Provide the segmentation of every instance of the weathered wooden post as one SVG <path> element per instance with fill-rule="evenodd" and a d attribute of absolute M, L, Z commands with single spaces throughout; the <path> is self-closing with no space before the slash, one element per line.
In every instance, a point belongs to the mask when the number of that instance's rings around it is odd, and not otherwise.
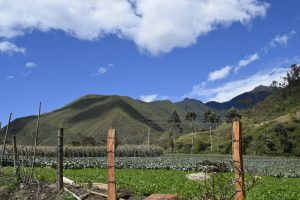
<path fill-rule="evenodd" d="M 16 137 L 17 136 L 13 135 L 13 156 L 14 168 L 16 176 L 19 181 L 20 177 L 20 173 L 19 168 L 18 158 L 17 147 Z"/>
<path fill-rule="evenodd" d="M 58 136 L 57 151 L 57 187 L 58 191 L 61 191 L 63 188 L 63 128 L 60 128 L 58 132 Z"/>
<path fill-rule="evenodd" d="M 116 189 L 115 170 L 115 149 L 116 133 L 115 129 L 111 128 L 108 130 L 107 143 L 107 153 L 108 171 L 108 200 L 116 200 Z"/>
<path fill-rule="evenodd" d="M 39 110 L 38 114 L 36 127 L 35 134 L 34 146 L 33 151 L 33 156 L 31 166 L 31 174 L 33 174 L 34 167 L 35 163 L 35 159 L 37 146 L 39 131 L 40 118 L 41 110 L 41 101 L 39 105 Z"/>
<path fill-rule="evenodd" d="M 0 170 L 3 166 L 3 162 L 5 151 L 6 144 L 7 140 L 7 137 L 9 129 L 10 123 L 11 123 L 12 113 L 10 113 L 9 120 L 7 125 L 4 139 L 3 144 L 1 155 L 0 164 Z"/>
<path fill-rule="evenodd" d="M 245 198 L 244 178 L 243 162 L 242 153 L 242 123 L 239 121 L 234 121 L 233 124 L 233 146 L 232 144 L 234 168 L 235 176 L 235 185 L 236 191 L 235 196 L 235 200 L 244 200 Z"/>

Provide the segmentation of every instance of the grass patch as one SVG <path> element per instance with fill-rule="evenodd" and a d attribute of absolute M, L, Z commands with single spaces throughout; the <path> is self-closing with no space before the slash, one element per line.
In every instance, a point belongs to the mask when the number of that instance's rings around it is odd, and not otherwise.
<path fill-rule="evenodd" d="M 3 198 L 5 198 L 15 191 L 15 190 L 17 186 L 17 178 L 15 176 L 8 174 L 6 174 L 2 172 L 0 172 L 0 199 Z"/>
<path fill-rule="evenodd" d="M 117 189 L 126 188 L 137 195 L 146 196 L 155 193 L 170 193 L 179 195 L 183 199 L 191 199 L 203 195 L 205 188 L 203 182 L 191 181 L 184 176 L 190 172 L 186 172 L 171 170 L 152 170 L 130 169 L 116 169 L 117 183 Z M 300 178 L 284 178 L 262 177 L 252 189 L 247 192 L 247 199 L 252 200 L 260 200 L 275 199 L 285 200 L 300 199 L 299 187 L 300 183 Z M 78 183 L 99 182 L 105 183 L 107 179 L 107 169 L 97 169 L 93 168 L 91 169 L 67 170 L 64 171 L 64 175 Z M 35 168 L 35 174 L 39 179 L 52 182 L 55 182 L 55 169 L 45 168 Z M 6 166 L 5 171 L 7 172 L 11 172 L 12 168 Z M 226 175 L 231 176 L 232 175 L 227 173 Z"/>

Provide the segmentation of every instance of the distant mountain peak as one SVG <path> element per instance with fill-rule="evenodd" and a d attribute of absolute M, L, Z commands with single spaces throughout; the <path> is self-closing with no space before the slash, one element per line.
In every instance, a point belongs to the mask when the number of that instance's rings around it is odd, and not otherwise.
<path fill-rule="evenodd" d="M 268 96 L 272 94 L 272 88 L 268 86 L 259 85 L 252 90 L 248 92 L 243 93 L 235 97 L 228 101 L 220 103 L 215 101 L 211 101 L 206 103 L 206 105 L 215 109 L 220 110 L 227 110 L 231 108 L 232 107 L 239 109 L 245 109 L 253 107 L 255 105 L 266 98 Z"/>

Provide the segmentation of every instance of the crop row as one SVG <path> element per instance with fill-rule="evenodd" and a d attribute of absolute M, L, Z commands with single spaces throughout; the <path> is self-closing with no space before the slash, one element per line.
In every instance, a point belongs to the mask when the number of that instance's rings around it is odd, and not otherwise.
<path fill-rule="evenodd" d="M 215 157 L 199 156 L 165 156 L 161 157 L 116 157 L 116 167 L 119 168 L 150 169 L 169 169 L 183 171 L 203 171 L 205 167 L 203 165 L 203 161 L 208 160 L 215 162 L 222 162 L 226 164 L 228 168 L 232 169 L 232 161 L 230 157 L 226 156 Z M 278 177 L 286 177 L 293 178 L 300 177 L 300 159 L 298 158 L 263 157 L 255 157 L 247 156 L 244 160 L 244 164 L 246 171 L 254 175 L 264 175 Z M 88 157 L 86 158 L 65 158 L 64 163 L 65 169 L 71 169 L 94 168 L 106 168 L 106 157 L 100 157 L 97 158 L 93 157 Z M 56 158 L 39 157 L 37 160 L 38 165 L 42 167 L 56 167 Z"/>
<path fill-rule="evenodd" d="M 122 145 L 118 146 L 117 145 L 116 154 L 119 157 L 146 157 L 144 156 L 151 157 L 160 156 L 163 154 L 163 150 L 161 147 L 154 145 L 149 146 L 143 145 Z M 64 156 L 67 157 L 105 157 L 107 152 L 106 146 L 64 146 Z M 53 157 L 57 156 L 57 150 L 55 146 L 37 146 L 36 155 L 42 157 Z M 18 145 L 18 154 L 22 156 L 33 156 L 33 147 L 26 145 Z M 6 148 L 6 153 L 11 154 L 13 150 L 12 146 L 8 145 Z"/>

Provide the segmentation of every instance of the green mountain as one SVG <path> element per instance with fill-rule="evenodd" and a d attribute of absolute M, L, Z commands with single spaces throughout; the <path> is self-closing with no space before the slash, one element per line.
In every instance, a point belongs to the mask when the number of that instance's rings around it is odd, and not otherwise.
<path fill-rule="evenodd" d="M 148 126 L 151 128 L 151 142 L 157 143 L 164 138 L 165 132 L 170 129 L 167 121 L 173 111 L 177 111 L 182 121 L 183 132 L 178 134 L 190 132 L 188 123 L 184 120 L 186 111 L 176 104 L 166 100 L 147 103 L 127 97 L 119 96 L 87 95 L 76 100 L 57 110 L 41 115 L 40 122 L 40 126 L 39 143 L 43 145 L 55 145 L 57 130 L 62 126 L 65 130 L 65 138 L 66 143 L 70 143 L 74 141 L 79 140 L 83 137 L 95 138 L 96 142 L 101 144 L 105 141 L 108 128 L 113 127 L 117 129 L 118 135 L 118 141 L 121 143 L 138 144 L 145 143 L 147 138 Z M 34 135 L 37 116 L 29 116 L 14 120 L 11 124 L 8 139 L 14 134 L 17 135 L 18 142 L 22 144 L 32 144 Z M 203 126 L 202 122 L 195 122 L 199 127 Z M 3 135 L 5 127 L 1 130 Z M 204 107 L 200 109 L 208 109 Z M 196 111 L 200 113 L 201 111 Z"/>
<path fill-rule="evenodd" d="M 162 144 L 169 140 L 169 132 L 171 125 L 166 122 L 175 110 L 181 118 L 183 131 L 177 133 L 177 137 L 191 132 L 190 122 L 185 120 L 185 115 L 187 110 L 192 110 L 198 115 L 193 127 L 197 131 L 207 129 L 208 125 L 202 122 L 204 112 L 210 109 L 223 117 L 225 112 L 208 106 L 200 101 L 193 99 L 185 99 L 181 102 L 173 103 L 167 100 L 147 103 L 142 101 L 123 96 L 87 95 L 76 100 L 57 110 L 41 115 L 40 124 L 39 143 L 42 145 L 55 145 L 57 130 L 62 127 L 65 129 L 65 138 L 66 144 L 77 142 L 81 140 L 93 140 L 94 143 L 101 144 L 105 142 L 108 127 L 113 127 L 117 129 L 119 143 L 138 144 L 146 143 L 148 131 L 148 126 L 150 127 L 151 143 Z M 14 120 L 11 124 L 8 139 L 13 135 L 17 135 L 19 144 L 32 144 L 35 132 L 37 116 L 29 116 Z M 5 128 L 4 126 L 0 133 L 3 136 Z"/>
<path fill-rule="evenodd" d="M 252 91 L 246 92 L 235 97 L 229 101 L 221 103 L 213 101 L 207 102 L 206 105 L 213 108 L 217 110 L 227 110 L 233 107 L 237 109 L 245 109 L 250 108 L 254 106 L 258 103 L 265 99 L 267 97 L 272 94 L 272 90 L 271 87 L 263 86 L 259 86 L 255 88 Z"/>
<path fill-rule="evenodd" d="M 183 109 L 184 111 L 188 111 L 189 110 L 194 111 L 197 115 L 198 116 L 198 120 L 201 120 L 203 117 L 204 116 L 204 112 L 210 109 L 211 110 L 216 113 L 221 114 L 221 112 L 219 110 L 209 107 L 205 104 L 202 102 L 198 100 L 194 99 L 185 98 L 184 100 L 176 103 L 176 105 L 177 105 Z"/>

